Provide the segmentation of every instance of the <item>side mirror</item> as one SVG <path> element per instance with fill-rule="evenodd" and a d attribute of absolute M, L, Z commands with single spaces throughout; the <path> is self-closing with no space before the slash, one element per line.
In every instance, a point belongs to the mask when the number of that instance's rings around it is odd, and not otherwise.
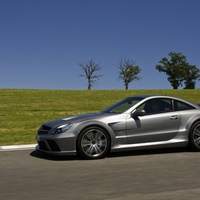
<path fill-rule="evenodd" d="M 146 114 L 145 110 L 135 110 L 132 114 L 131 112 L 131 117 L 134 118 L 136 118 L 140 116 L 144 116 Z"/>

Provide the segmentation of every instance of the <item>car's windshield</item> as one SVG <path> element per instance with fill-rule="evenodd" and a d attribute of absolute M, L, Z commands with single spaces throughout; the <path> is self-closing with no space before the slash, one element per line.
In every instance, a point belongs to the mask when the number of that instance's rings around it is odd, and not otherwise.
<path fill-rule="evenodd" d="M 127 98 L 112 105 L 105 109 L 100 112 L 102 113 L 122 113 L 126 111 L 137 103 L 143 99 L 144 98 L 138 97 L 131 97 Z"/>

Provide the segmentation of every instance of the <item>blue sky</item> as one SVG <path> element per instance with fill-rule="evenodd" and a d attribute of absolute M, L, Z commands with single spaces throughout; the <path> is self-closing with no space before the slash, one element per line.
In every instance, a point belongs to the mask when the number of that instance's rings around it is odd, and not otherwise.
<path fill-rule="evenodd" d="M 188 62 L 193 65 L 200 67 L 200 28 L 199 24 L 200 14 L 200 0 L 0 0 L 0 88 L 18 88 L 83 90 L 87 89 L 87 80 L 77 76 L 82 72 L 77 62 L 86 62 L 92 59 L 103 67 L 100 73 L 105 75 L 96 83 L 92 89 L 99 90 L 125 89 L 123 82 L 118 80 L 119 73 L 116 66 L 121 58 L 132 60 L 141 68 L 140 81 L 134 81 L 129 85 L 129 89 L 172 89 L 166 75 L 157 71 L 155 67 L 163 57 L 167 57 L 170 52 L 179 52 L 186 56 Z M 196 84 L 196 88 L 200 88 L 200 80 Z"/>

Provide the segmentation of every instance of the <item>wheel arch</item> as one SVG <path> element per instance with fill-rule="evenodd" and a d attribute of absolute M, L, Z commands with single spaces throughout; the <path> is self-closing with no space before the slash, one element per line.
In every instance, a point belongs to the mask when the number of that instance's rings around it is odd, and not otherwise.
<path fill-rule="evenodd" d="M 189 137 L 192 128 L 195 123 L 200 122 L 200 115 L 196 116 L 194 116 L 189 119 L 187 123 L 186 128 L 188 131 L 188 140 L 190 136 Z"/>
<path fill-rule="evenodd" d="M 200 117 L 198 118 L 192 122 L 189 128 L 189 133 L 188 131 L 189 135 L 188 133 L 188 139 L 190 137 L 190 133 L 192 128 L 195 123 L 200 122 Z"/>
<path fill-rule="evenodd" d="M 112 142 L 112 138 L 109 132 L 105 127 L 98 124 L 94 124 L 88 124 L 87 126 L 83 126 L 81 130 L 80 128 L 79 134 L 77 136 L 76 141 L 76 145 L 77 155 L 78 155 L 83 158 L 88 159 L 96 159 L 103 158 L 107 155 L 106 154 L 110 153 L 111 149 Z M 86 148 L 82 147 L 82 138 L 87 134 L 92 132 L 89 132 L 94 130 L 97 130 L 101 135 L 102 136 L 107 138 L 105 141 L 107 140 L 105 147 L 102 142 L 98 143 L 96 139 L 94 139 L 95 143 L 93 147 L 92 141 L 90 141 L 88 145 L 88 143 L 85 143 L 87 147 Z M 95 145 L 97 147 L 94 147 Z M 96 150 L 97 149 L 99 150 Z"/>
<path fill-rule="evenodd" d="M 198 119 L 194 121 L 191 125 L 191 127 L 190 127 L 188 136 L 189 144 L 188 144 L 190 148 L 196 151 L 200 152 L 200 149 L 199 140 L 200 142 L 199 138 L 200 138 L 198 134 L 195 136 L 194 131 L 199 125 L 200 127 L 200 119 Z"/>
<path fill-rule="evenodd" d="M 106 124 L 99 122 L 92 122 L 88 123 L 82 124 L 77 127 L 78 128 L 78 132 L 76 140 L 76 146 L 77 144 L 77 140 L 81 132 L 90 127 L 94 127 L 92 126 L 98 127 L 102 129 L 106 132 L 107 132 L 108 135 L 110 140 L 110 147 L 111 149 L 113 142 L 114 144 L 115 139 L 115 135 L 113 131 L 110 126 L 109 126 Z"/>

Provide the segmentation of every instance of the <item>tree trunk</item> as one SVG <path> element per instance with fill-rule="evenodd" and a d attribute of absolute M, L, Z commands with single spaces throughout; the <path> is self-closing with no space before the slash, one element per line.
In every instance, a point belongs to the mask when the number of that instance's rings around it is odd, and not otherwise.
<path fill-rule="evenodd" d="M 88 79 L 88 90 L 91 90 L 91 81 L 92 80 Z"/>

